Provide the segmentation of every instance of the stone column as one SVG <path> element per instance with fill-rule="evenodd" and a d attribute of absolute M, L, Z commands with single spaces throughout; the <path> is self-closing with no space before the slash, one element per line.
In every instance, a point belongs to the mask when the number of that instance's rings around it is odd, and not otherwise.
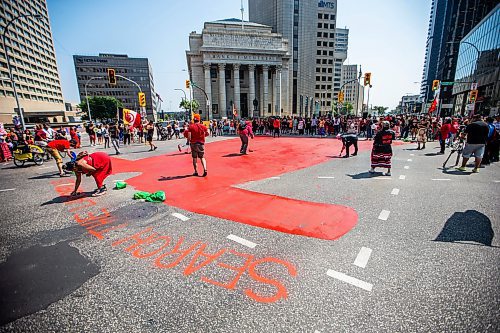
<path fill-rule="evenodd" d="M 256 96 L 255 95 L 255 65 L 250 65 L 248 66 L 249 70 L 249 99 L 248 103 L 249 117 L 252 118 L 254 117 L 253 110 L 254 109 L 253 102 Z"/>
<path fill-rule="evenodd" d="M 213 118 L 212 111 L 212 106 L 211 108 L 212 102 L 211 81 L 211 74 L 210 72 L 211 68 L 211 64 L 205 64 L 203 65 L 204 69 L 204 76 L 205 80 L 204 85 L 205 91 L 208 97 L 208 101 L 204 101 L 206 102 L 206 114 L 208 115 L 208 119 L 212 119 Z"/>
<path fill-rule="evenodd" d="M 271 71 L 271 87 L 270 85 L 271 91 L 271 114 L 272 116 L 276 116 L 277 114 L 276 103 L 277 105 L 276 94 L 276 81 L 277 83 L 276 76 L 276 70 L 272 70 L 274 71 Z"/>
<path fill-rule="evenodd" d="M 218 64 L 219 73 L 218 77 L 219 83 L 219 110 L 221 117 L 227 117 L 226 110 L 226 98 L 225 77 L 225 64 Z"/>
<path fill-rule="evenodd" d="M 260 117 L 264 117 L 265 116 L 263 106 L 264 108 L 263 100 L 264 102 L 263 85 L 263 74 L 259 72 L 258 74 L 259 86 L 259 107 L 258 105 L 259 111 L 259 115 Z"/>
<path fill-rule="evenodd" d="M 281 117 L 281 77 L 282 67 L 277 65 L 276 69 L 275 80 L 275 84 L 276 106 L 277 110 L 276 115 Z"/>
<path fill-rule="evenodd" d="M 240 68 L 240 64 L 233 64 L 233 68 L 234 96 L 234 104 L 235 106 L 237 111 L 238 117 L 241 117 L 240 93 L 240 71 L 239 73 Z"/>
<path fill-rule="evenodd" d="M 267 65 L 263 65 L 263 112 L 264 116 L 267 116 L 268 104 L 268 100 L 269 88 L 268 83 L 269 85 L 269 66 Z"/>

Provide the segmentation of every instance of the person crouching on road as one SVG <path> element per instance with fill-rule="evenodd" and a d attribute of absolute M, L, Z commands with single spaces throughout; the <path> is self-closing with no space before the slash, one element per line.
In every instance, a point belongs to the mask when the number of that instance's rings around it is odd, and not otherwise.
<path fill-rule="evenodd" d="M 348 158 L 350 155 L 349 150 L 350 152 L 350 146 L 353 145 L 354 147 L 354 152 L 351 156 L 356 156 L 358 152 L 358 138 L 356 134 L 352 133 L 349 133 L 341 135 L 339 133 L 339 138 L 341 139 L 343 144 L 342 151 L 345 149 L 346 153 L 343 157 L 344 158 Z"/>
<path fill-rule="evenodd" d="M 188 130 L 188 139 L 190 143 L 191 153 L 193 161 L 194 172 L 192 176 L 198 176 L 197 167 L 197 158 L 200 159 L 204 170 L 203 177 L 207 177 L 207 168 L 206 161 L 204 156 L 205 150 L 204 151 L 205 138 L 209 135 L 208 130 L 203 124 L 200 124 L 200 114 L 194 114 L 193 119 L 193 123 L 189 125 Z"/>
<path fill-rule="evenodd" d="M 76 179 L 74 190 L 71 194 L 73 196 L 78 195 L 78 189 L 81 183 L 82 174 L 93 177 L 98 188 L 93 192 L 92 196 L 99 196 L 105 194 L 106 190 L 107 190 L 104 181 L 112 172 L 111 158 L 106 153 L 100 152 L 89 154 L 85 151 L 80 153 L 79 153 L 74 162 L 68 162 L 65 167 L 67 171 L 75 171 Z"/>
<path fill-rule="evenodd" d="M 392 142 L 395 138 L 395 133 L 389 129 L 390 125 L 389 121 L 382 121 L 382 130 L 378 131 L 375 136 L 371 156 L 371 169 L 369 170 L 370 174 L 375 172 L 375 168 L 380 167 L 387 168 L 387 173 L 384 175 L 391 176 L 391 171 L 392 148 L 391 146 Z"/>
<path fill-rule="evenodd" d="M 60 153 L 66 151 L 67 156 L 71 156 L 71 152 L 70 148 L 74 148 L 78 142 L 71 140 L 71 142 L 64 138 L 60 137 L 58 139 L 51 141 L 47 144 L 47 150 L 55 160 L 57 167 L 59 171 L 59 176 L 62 177 L 67 176 L 63 169 L 63 160 Z"/>
<path fill-rule="evenodd" d="M 249 141 L 248 137 L 250 136 L 253 140 L 254 136 L 252 129 L 252 125 L 250 121 L 246 121 L 242 119 L 239 124 L 238 127 L 238 131 L 241 142 L 240 154 L 246 155 Z"/>

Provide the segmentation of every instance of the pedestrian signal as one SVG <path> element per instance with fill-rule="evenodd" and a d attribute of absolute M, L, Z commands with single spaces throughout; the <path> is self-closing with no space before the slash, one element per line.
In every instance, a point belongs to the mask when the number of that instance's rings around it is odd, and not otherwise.
<path fill-rule="evenodd" d="M 116 82 L 115 69 L 107 69 L 109 84 L 114 85 L 116 85 Z"/>

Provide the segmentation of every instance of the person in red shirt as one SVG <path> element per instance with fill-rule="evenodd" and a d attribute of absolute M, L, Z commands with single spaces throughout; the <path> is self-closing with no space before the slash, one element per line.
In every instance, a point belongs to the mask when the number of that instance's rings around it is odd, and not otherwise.
<path fill-rule="evenodd" d="M 459 130 L 460 126 L 456 118 L 453 118 L 451 126 L 450 136 L 448 144 L 448 147 L 450 147 L 453 143 L 456 137 Z"/>
<path fill-rule="evenodd" d="M 451 118 L 446 118 L 444 124 L 441 126 L 440 131 L 440 146 L 441 148 L 439 154 L 444 154 L 445 152 L 446 140 L 448 137 L 452 129 L 451 120 Z"/>
<path fill-rule="evenodd" d="M 75 162 L 69 162 L 65 165 L 67 170 L 75 172 L 76 180 L 74 190 L 70 195 L 74 196 L 78 195 L 78 189 L 81 183 L 81 178 L 82 174 L 93 177 L 98 188 L 93 192 L 92 196 L 100 196 L 106 193 L 107 189 L 104 181 L 108 176 L 112 174 L 112 166 L 110 157 L 106 153 L 100 152 L 89 154 L 85 151 L 84 152 L 80 152 L 76 158 Z"/>
<path fill-rule="evenodd" d="M 80 148 L 80 139 L 77 132 L 76 127 L 71 127 L 70 132 L 71 141 L 72 140 L 76 141 L 75 148 Z"/>
<path fill-rule="evenodd" d="M 64 172 L 62 167 L 63 163 L 63 160 L 60 154 L 60 152 L 66 151 L 68 156 L 71 156 L 71 152 L 70 149 L 71 145 L 70 141 L 69 141 L 65 139 L 58 139 L 52 141 L 47 144 L 47 149 L 49 152 L 54 158 L 56 162 L 57 168 L 58 168 L 60 177 L 62 177 L 66 176 L 65 172 Z M 75 143 L 73 141 L 73 147 Z"/>
<path fill-rule="evenodd" d="M 248 143 L 249 141 L 248 137 L 254 138 L 254 135 L 252 129 L 252 123 L 249 121 L 245 121 L 243 118 L 238 125 L 238 133 L 240 137 L 241 143 L 240 154 L 245 155 L 247 154 Z"/>
<path fill-rule="evenodd" d="M 200 123 L 200 114 L 194 114 L 193 118 L 193 122 L 188 128 L 188 139 L 190 143 L 191 153 L 193 161 L 194 172 L 192 176 L 198 176 L 197 167 L 197 158 L 200 159 L 204 170 L 203 177 L 207 177 L 207 167 L 206 160 L 204 156 L 205 151 L 204 148 L 205 141 L 205 137 L 209 135 L 208 130 L 204 125 Z"/>
<path fill-rule="evenodd" d="M 273 129 L 274 127 L 273 138 L 275 138 L 277 134 L 277 136 L 280 137 L 280 128 L 281 124 L 279 119 L 277 118 L 275 118 L 273 122 Z"/>

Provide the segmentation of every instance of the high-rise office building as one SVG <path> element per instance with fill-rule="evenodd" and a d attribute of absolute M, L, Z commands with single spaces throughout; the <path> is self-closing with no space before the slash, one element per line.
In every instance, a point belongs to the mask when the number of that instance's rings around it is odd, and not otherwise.
<path fill-rule="evenodd" d="M 432 81 L 436 79 L 445 82 L 452 82 L 455 74 L 458 56 L 458 52 L 460 47 L 460 42 L 497 4 L 497 0 L 433 0 L 431 6 L 431 11 L 429 23 L 428 34 L 424 67 L 421 89 L 421 95 L 425 97 L 424 101 L 428 102 L 433 98 L 432 85 Z M 452 97 L 452 86 L 443 86 L 441 90 L 441 99 L 443 104 L 449 104 L 453 102 Z"/>
<path fill-rule="evenodd" d="M 364 95 L 364 86 L 358 81 L 359 75 L 360 70 L 361 72 L 361 66 L 357 65 L 342 65 L 342 75 L 341 84 L 345 87 L 343 88 L 344 96 L 344 103 L 349 103 L 353 106 L 352 113 L 356 115 L 362 115 L 363 111 Z"/>
<path fill-rule="evenodd" d="M 89 56 L 75 55 L 73 56 L 78 86 L 81 100 L 84 101 L 86 97 L 85 90 L 87 84 L 87 93 L 89 97 L 94 96 L 106 96 L 113 97 L 119 100 L 123 103 L 124 108 L 135 110 L 139 110 L 138 94 L 139 90 L 135 84 L 117 76 L 117 85 L 110 85 L 108 79 L 107 69 L 114 69 L 116 74 L 123 76 L 137 83 L 146 96 L 146 114 L 149 119 L 156 119 L 156 113 L 157 97 L 154 90 L 153 75 L 151 66 L 147 58 L 130 58 L 126 55 L 114 54 L 100 54 L 97 56 Z"/>
<path fill-rule="evenodd" d="M 477 25 L 462 39 L 454 80 L 453 93 L 455 98 L 454 113 L 457 114 L 468 115 L 472 112 L 487 115 L 497 115 L 500 105 L 500 69 L 499 65 L 500 51 L 500 3 Z M 471 100 L 471 90 L 477 90 L 477 97 Z"/>
<path fill-rule="evenodd" d="M 3 34 L 5 32 L 5 42 L 0 49 L 0 122 L 11 124 L 14 116 L 18 114 L 17 104 L 15 99 L 13 87 L 9 78 L 6 51 L 8 52 L 9 58 L 20 106 L 24 113 L 25 123 L 43 122 L 62 123 L 68 121 L 65 117 L 65 108 L 57 66 L 46 0 L 2 0 L 0 8 L 0 26 Z M 29 16 L 24 18 L 23 15 L 39 15 L 39 17 Z M 8 32 L 4 29 L 9 23 Z"/>
<path fill-rule="evenodd" d="M 336 31 L 337 1 L 310 0 L 306 1 L 292 0 L 249 0 L 249 21 L 264 24 L 272 27 L 274 32 L 281 33 L 288 41 L 291 64 L 289 68 L 289 78 L 291 115 L 309 115 L 313 112 L 332 112 L 332 104 L 336 99 L 334 92 L 335 83 L 337 83 L 337 92 L 340 87 L 341 73 L 341 66 L 346 57 L 341 57 L 335 48 L 337 31 L 344 37 L 346 30 Z M 340 38 L 345 40 L 347 46 L 347 38 Z M 337 77 L 337 82 L 333 81 Z"/>

